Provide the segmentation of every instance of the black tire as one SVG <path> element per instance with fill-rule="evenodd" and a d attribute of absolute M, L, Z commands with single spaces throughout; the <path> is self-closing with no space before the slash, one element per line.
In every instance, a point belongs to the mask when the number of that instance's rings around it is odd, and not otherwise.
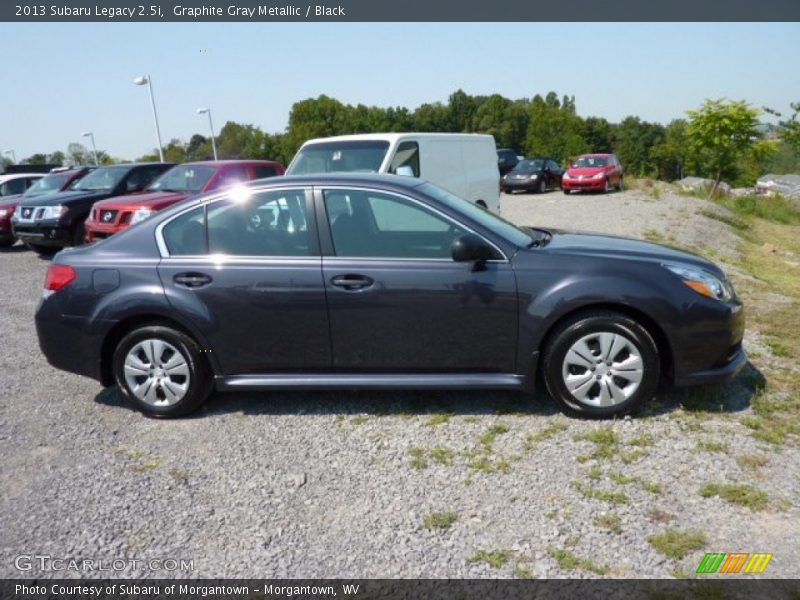
<path fill-rule="evenodd" d="M 570 194 L 570 190 L 566 189 L 561 188 L 563 189 L 562 190 L 565 195 L 569 195 Z"/>
<path fill-rule="evenodd" d="M 547 187 L 546 182 L 543 178 L 538 184 L 538 190 L 537 188 L 538 193 L 542 194 L 546 192 L 547 191 Z"/>
<path fill-rule="evenodd" d="M 654 396 L 660 380 L 660 361 L 657 345 L 647 330 L 636 321 L 622 314 L 605 310 L 598 310 L 579 314 L 559 325 L 550 336 L 542 361 L 542 372 L 548 392 L 568 413 L 593 418 L 607 418 L 631 413 Z M 601 353 L 593 354 L 600 346 L 594 347 L 591 339 L 586 346 L 593 353 L 587 362 L 592 364 L 591 370 L 577 365 L 566 366 L 565 361 L 568 352 L 583 339 L 599 333 L 613 333 L 633 345 L 623 347 L 613 356 L 607 357 L 610 362 L 604 362 Z M 614 371 L 612 366 L 637 357 L 628 348 L 638 353 L 642 367 L 641 380 L 637 384 L 626 379 L 624 370 Z M 570 392 L 565 381 L 565 371 L 572 377 L 589 376 L 581 387 L 592 385 L 585 390 L 586 401 L 581 401 Z M 626 396 L 628 387 L 630 395 L 610 406 L 593 406 L 592 401 L 598 401 L 605 385 L 607 394 L 611 395 L 612 384 L 620 397 Z M 604 373 L 595 375 L 596 370 Z"/>
<path fill-rule="evenodd" d="M 606 194 L 610 193 L 611 187 L 610 188 L 610 183 L 608 178 L 606 178 L 604 182 L 604 187 L 602 191 L 605 195 Z"/>
<path fill-rule="evenodd" d="M 0 242 L 0 248 L 9 248 L 13 246 L 16 242 L 16 238 L 13 238 L 9 239 L 1 239 Z"/>
<path fill-rule="evenodd" d="M 620 177 L 617 187 L 617 190 L 621 192 L 624 191 L 624 178 L 622 177 Z"/>
<path fill-rule="evenodd" d="M 25 241 L 27 242 L 23 242 L 26 247 L 40 255 L 46 257 L 50 257 L 57 253 L 62 248 L 32 243 Z"/>
<path fill-rule="evenodd" d="M 213 375 L 207 362 L 201 354 L 201 348 L 191 337 L 170 327 L 162 325 L 152 325 L 141 327 L 129 333 L 117 344 L 113 359 L 113 371 L 115 380 L 123 394 L 127 398 L 140 410 L 148 416 L 166 418 L 185 415 L 199 408 L 207 399 L 213 390 Z M 166 348 L 159 360 L 166 358 L 166 363 L 173 356 L 172 349 L 179 351 L 188 368 L 188 379 L 184 395 L 174 403 L 157 405 L 158 402 L 168 402 L 162 383 L 151 384 L 157 397 L 154 403 L 150 403 L 141 398 L 129 387 L 125 372 L 125 360 L 129 353 L 139 344 L 148 340 L 156 340 L 165 342 L 172 348 Z M 143 388 L 150 376 L 144 373 L 141 377 Z"/>

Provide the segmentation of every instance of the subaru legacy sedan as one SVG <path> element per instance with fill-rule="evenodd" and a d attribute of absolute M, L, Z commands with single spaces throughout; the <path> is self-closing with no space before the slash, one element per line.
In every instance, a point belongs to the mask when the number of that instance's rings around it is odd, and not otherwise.
<path fill-rule="evenodd" d="M 52 366 L 118 386 L 130 401 L 148 415 L 164 417 L 186 414 L 201 405 L 214 390 L 447 388 L 532 390 L 539 381 L 567 411 L 601 418 L 628 412 L 651 399 L 659 383 L 682 385 L 721 381 L 734 376 L 745 364 L 743 308 L 724 272 L 705 258 L 652 243 L 604 235 L 516 226 L 429 183 L 399 175 L 325 175 L 267 179 L 179 203 L 104 241 L 59 253 L 48 269 L 43 297 L 35 318 L 41 348 Z"/>

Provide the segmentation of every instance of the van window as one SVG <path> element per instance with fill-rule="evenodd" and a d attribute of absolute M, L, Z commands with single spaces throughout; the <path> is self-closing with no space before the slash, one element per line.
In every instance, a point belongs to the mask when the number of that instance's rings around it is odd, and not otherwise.
<path fill-rule="evenodd" d="M 391 164 L 389 172 L 395 174 L 398 168 L 404 166 L 411 167 L 414 177 L 420 177 L 419 147 L 417 142 L 410 141 L 406 141 L 399 144 Z"/>
<path fill-rule="evenodd" d="M 359 140 L 349 141 L 323 142 L 307 145 L 300 150 L 290 165 L 286 174 L 310 174 L 340 172 L 378 172 L 389 148 L 389 142 L 381 140 Z"/>

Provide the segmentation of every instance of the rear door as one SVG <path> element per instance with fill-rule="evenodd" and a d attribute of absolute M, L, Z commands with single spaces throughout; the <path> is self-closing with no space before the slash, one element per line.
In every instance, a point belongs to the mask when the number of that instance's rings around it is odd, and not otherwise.
<path fill-rule="evenodd" d="M 465 227 L 408 196 L 374 190 L 330 187 L 317 192 L 321 240 L 324 246 L 323 273 L 328 302 L 334 369 L 341 371 L 378 372 L 514 372 L 517 340 L 517 299 L 515 275 L 506 259 L 487 262 L 484 270 L 473 271 L 471 264 L 453 262 L 450 248 L 453 240 L 467 231 Z"/>
<path fill-rule="evenodd" d="M 160 277 L 171 304 L 200 328 L 225 375 L 258 374 L 291 370 L 300 371 L 327 370 L 331 364 L 328 322 L 318 243 L 313 216 L 309 210 L 310 190 L 303 188 L 248 192 L 232 190 L 220 200 L 187 211 L 162 226 L 162 253 L 166 254 L 159 266 Z"/>

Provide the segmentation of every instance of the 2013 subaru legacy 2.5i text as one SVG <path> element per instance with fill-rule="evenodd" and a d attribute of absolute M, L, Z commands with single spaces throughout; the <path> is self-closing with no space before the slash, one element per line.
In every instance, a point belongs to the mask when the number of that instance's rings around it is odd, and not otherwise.
<path fill-rule="evenodd" d="M 720 381 L 734 376 L 745 364 L 743 307 L 722 270 L 702 257 L 651 243 L 603 235 L 518 227 L 425 181 L 393 175 L 323 174 L 264 180 L 180 203 L 102 242 L 59 253 L 49 268 L 36 322 L 41 349 L 53 366 L 115 385 L 146 414 L 165 417 L 185 414 L 201 405 L 214 390 L 445 388 L 532 390 L 537 378 L 569 412 L 604 417 L 628 412 L 651 398 L 660 382 L 682 385 Z"/>

